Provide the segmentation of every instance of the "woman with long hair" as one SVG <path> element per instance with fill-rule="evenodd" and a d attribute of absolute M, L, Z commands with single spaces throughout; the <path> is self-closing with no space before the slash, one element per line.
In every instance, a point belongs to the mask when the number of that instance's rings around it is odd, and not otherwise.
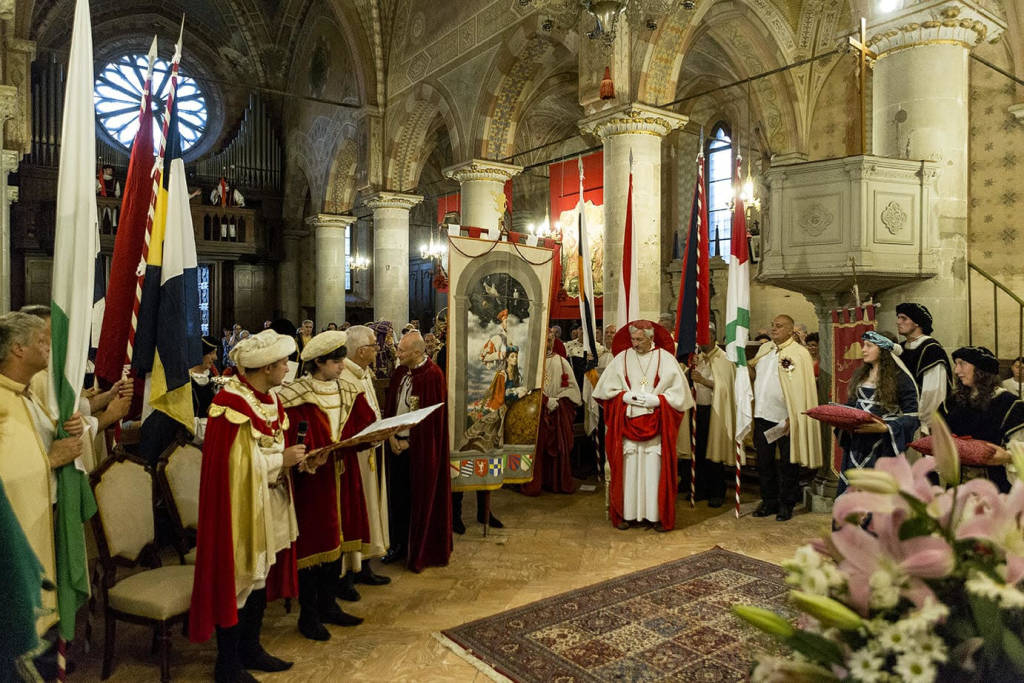
<path fill-rule="evenodd" d="M 1011 489 L 1006 464 L 1010 461 L 1009 453 L 1004 450 L 1011 441 L 1024 441 L 1024 405 L 1014 394 L 1000 387 L 999 361 L 987 347 L 960 347 L 951 355 L 954 361 L 955 389 L 940 408 L 940 413 L 945 419 L 952 433 L 959 436 L 987 441 L 999 447 L 993 460 L 996 464 L 984 468 L 985 474 L 1004 493 Z"/>
<path fill-rule="evenodd" d="M 862 336 L 862 356 L 864 361 L 851 378 L 846 405 L 870 412 L 882 419 L 882 423 L 870 423 L 852 431 L 837 430 L 838 440 L 844 452 L 837 495 L 843 494 L 848 484 L 844 472 L 850 469 L 872 468 L 879 457 L 893 457 L 905 451 L 919 425 L 917 388 L 910 374 L 898 359 L 901 349 L 889 336 L 871 330 Z"/>

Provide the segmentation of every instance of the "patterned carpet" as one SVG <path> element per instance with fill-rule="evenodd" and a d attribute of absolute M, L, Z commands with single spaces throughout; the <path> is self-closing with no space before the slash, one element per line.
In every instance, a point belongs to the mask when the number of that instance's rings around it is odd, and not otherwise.
<path fill-rule="evenodd" d="M 565 681 L 738 681 L 747 679 L 754 657 L 761 652 L 782 653 L 781 645 L 734 618 L 728 607 L 737 602 L 771 608 L 792 618 L 796 615 L 786 604 L 785 572 L 781 567 L 716 547 L 705 552 L 566 593 L 443 631 L 440 640 L 494 679 L 527 682 Z"/>

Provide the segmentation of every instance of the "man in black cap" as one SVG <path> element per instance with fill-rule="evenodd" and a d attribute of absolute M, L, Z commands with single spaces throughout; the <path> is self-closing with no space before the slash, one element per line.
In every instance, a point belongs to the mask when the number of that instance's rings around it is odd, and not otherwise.
<path fill-rule="evenodd" d="M 926 307 L 918 303 L 907 302 L 897 305 L 897 331 L 907 339 L 902 343 L 903 351 L 900 357 L 914 378 L 919 390 L 919 412 L 922 423 L 926 425 L 930 422 L 931 417 L 942 404 L 951 388 L 952 374 L 948 356 L 941 344 L 930 336 L 933 330 L 933 321 L 932 316 Z"/>

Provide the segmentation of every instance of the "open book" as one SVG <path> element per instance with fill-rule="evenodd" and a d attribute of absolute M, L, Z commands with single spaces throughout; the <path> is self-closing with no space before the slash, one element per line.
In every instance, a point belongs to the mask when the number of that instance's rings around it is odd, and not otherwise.
<path fill-rule="evenodd" d="M 398 432 L 415 426 L 437 409 L 443 403 L 439 403 L 407 413 L 381 419 L 374 422 L 352 437 L 336 443 L 308 452 L 306 459 L 315 461 L 322 460 L 335 451 L 367 444 L 377 443 L 385 440 Z"/>

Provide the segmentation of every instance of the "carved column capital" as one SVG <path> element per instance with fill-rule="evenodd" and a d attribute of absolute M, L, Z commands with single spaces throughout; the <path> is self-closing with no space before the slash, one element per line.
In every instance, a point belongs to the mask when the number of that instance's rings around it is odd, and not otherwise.
<path fill-rule="evenodd" d="M 461 183 L 469 181 L 487 181 L 504 183 L 521 172 L 524 167 L 490 160 L 478 159 L 471 160 L 445 168 L 441 171 L 445 177 L 453 179 Z"/>
<path fill-rule="evenodd" d="M 0 85 L 0 124 L 17 116 L 19 111 L 19 92 L 17 86 L 5 85 Z"/>
<path fill-rule="evenodd" d="M 876 9 L 868 28 L 868 46 L 881 58 L 896 51 L 917 46 L 939 44 L 955 44 L 971 50 L 983 41 L 994 42 L 1007 27 L 1003 20 L 976 0 L 926 0 L 921 2 L 906 3 L 906 8 L 883 14 Z"/>
<path fill-rule="evenodd" d="M 688 116 L 638 103 L 632 103 L 601 111 L 578 122 L 578 126 L 583 133 L 595 135 L 603 141 L 612 136 L 619 135 L 652 135 L 660 138 L 685 125 L 689 120 Z"/>
<path fill-rule="evenodd" d="M 396 208 L 409 211 L 423 200 L 423 196 L 417 195 L 394 192 L 387 192 L 386 191 L 376 193 L 366 198 L 365 205 L 372 210 Z"/>
<path fill-rule="evenodd" d="M 305 219 L 304 223 L 315 230 L 326 229 L 338 229 L 343 230 L 358 219 L 353 216 L 334 214 L 328 214 L 320 213 L 309 216 Z"/>

